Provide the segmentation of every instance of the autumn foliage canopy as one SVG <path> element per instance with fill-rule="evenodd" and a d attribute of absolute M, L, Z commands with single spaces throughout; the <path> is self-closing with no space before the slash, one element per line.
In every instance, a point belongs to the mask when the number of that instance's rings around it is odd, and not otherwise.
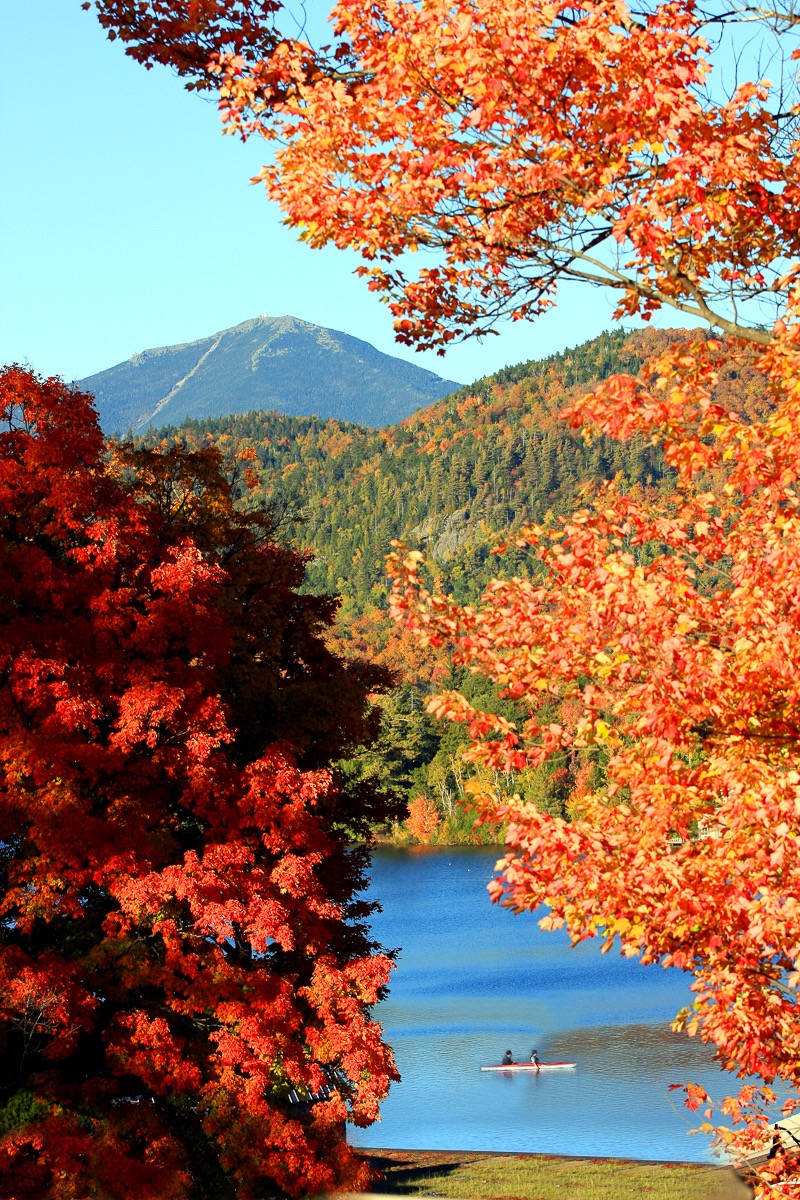
<path fill-rule="evenodd" d="M 197 86 L 216 86 L 228 131 L 281 140 L 261 179 L 306 242 L 356 248 L 370 285 L 389 302 L 400 341 L 442 348 L 455 337 L 490 331 L 498 317 L 533 318 L 553 302 L 563 279 L 610 287 L 620 318 L 672 308 L 723 335 L 722 342 L 695 332 L 636 377 L 613 377 L 566 414 L 574 426 L 619 437 L 642 433 L 663 450 L 676 484 L 669 498 L 630 497 L 612 484 L 560 527 L 528 530 L 532 578 L 493 584 L 479 609 L 462 608 L 428 590 L 417 553 L 395 558 L 395 614 L 431 644 L 450 644 L 457 661 L 496 680 L 531 716 L 512 726 L 448 693 L 436 703 L 440 714 L 470 724 L 474 758 L 501 769 L 582 753 L 594 767 L 567 820 L 485 794 L 474 797 L 486 819 L 509 822 L 509 853 L 494 894 L 516 909 L 549 908 L 546 923 L 694 973 L 695 1004 L 678 1022 L 710 1043 L 733 1073 L 783 1081 L 790 1110 L 800 1087 L 800 831 L 800 592 L 800 218 L 796 14 L 792 7 L 670 1 L 631 7 L 619 0 L 552 3 L 548 0 L 338 0 L 328 48 L 279 33 L 280 9 L 251 3 L 164 5 L 152 0 L 95 0 L 100 19 L 144 62 L 169 61 Z M 754 356 L 771 395 L 762 415 L 750 418 L 719 402 L 717 374 Z M 729 1116 L 746 1118 L 739 1149 L 758 1142 L 773 1093 L 746 1089 L 722 1103 Z M 800 1195 L 792 1163 L 779 1154 L 763 1167 L 760 1194 L 779 1181 L 783 1196 Z M 539 719 L 545 698 L 579 710 L 570 722 Z M 262 32 L 232 45 L 225 17 L 239 29 L 254 20 Z M 201 44 L 211 52 L 200 71 L 185 56 Z M 170 52 L 168 11 L 185 16 Z M 696 1088 L 689 1104 L 706 1104 Z"/>
<path fill-rule="evenodd" d="M 327 763 L 367 735 L 365 693 L 379 682 L 373 669 L 345 664 L 326 649 L 322 635 L 333 611 L 330 599 L 301 595 L 303 557 L 277 543 L 267 515 L 240 515 L 216 452 L 106 450 L 89 397 L 19 368 L 6 368 L 0 382 L 0 1196 L 172 1199 L 296 1195 L 340 1185 L 364 1186 L 363 1172 L 342 1137 L 343 1122 L 370 1123 L 395 1071 L 369 1010 L 387 981 L 390 963 L 368 940 L 364 920 L 370 909 L 356 898 L 367 856 L 349 847 L 385 816 L 381 798 L 339 791 Z"/>

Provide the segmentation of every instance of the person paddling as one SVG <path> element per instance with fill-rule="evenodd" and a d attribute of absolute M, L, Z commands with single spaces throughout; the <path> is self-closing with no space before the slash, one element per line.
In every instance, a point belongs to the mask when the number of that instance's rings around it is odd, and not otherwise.
<path fill-rule="evenodd" d="M 514 1059 L 513 1061 L 511 1050 L 506 1050 L 504 1058 L 503 1056 L 502 1065 L 505 1066 L 514 1065 Z"/>
<path fill-rule="evenodd" d="M 530 1060 L 531 1064 L 535 1066 L 538 1072 L 541 1065 L 537 1049 L 534 1048 L 531 1053 Z"/>

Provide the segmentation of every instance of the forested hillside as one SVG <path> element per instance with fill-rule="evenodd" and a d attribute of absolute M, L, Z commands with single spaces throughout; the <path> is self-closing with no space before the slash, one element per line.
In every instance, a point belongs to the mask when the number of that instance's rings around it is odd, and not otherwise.
<path fill-rule="evenodd" d="M 606 480 L 619 476 L 629 488 L 671 488 L 661 453 L 640 438 L 618 443 L 601 436 L 588 444 L 558 418 L 568 401 L 611 374 L 634 371 L 679 336 L 673 331 L 646 331 L 608 333 L 571 351 L 512 367 L 480 380 L 390 429 L 374 430 L 342 422 L 258 412 L 199 422 L 153 434 L 191 446 L 213 443 L 233 462 L 247 463 L 251 487 L 239 483 L 243 505 L 273 504 L 284 534 L 312 554 L 307 581 L 312 591 L 337 592 L 342 598 L 337 638 L 339 649 L 365 655 L 394 669 L 401 685 L 378 701 L 385 713 L 381 745 L 348 765 L 348 771 L 371 774 L 409 797 L 427 796 L 436 811 L 414 813 L 419 834 L 432 827 L 451 837 L 464 820 L 455 806 L 470 772 L 459 761 L 464 727 L 435 725 L 424 713 L 424 697 L 436 683 L 457 686 L 473 696 L 482 687 L 481 703 L 515 718 L 512 704 L 492 697 L 484 680 L 448 677 L 444 657 L 424 656 L 383 615 L 388 590 L 383 561 L 395 537 L 422 548 L 446 587 L 460 603 L 475 598 L 491 577 L 528 572 L 528 561 L 512 545 L 501 558 L 491 550 L 527 522 L 554 520 L 575 508 Z M 586 765 L 575 759 L 559 769 L 528 773 L 511 783 L 538 804 L 559 810 Z M 741 370 L 720 381 L 719 393 L 745 412 L 766 402 L 763 381 Z"/>
<path fill-rule="evenodd" d="M 660 453 L 640 439 L 617 443 L 600 437 L 589 446 L 557 417 L 571 396 L 613 373 L 632 371 L 676 336 L 671 332 L 646 331 L 617 331 L 550 358 L 512 367 L 479 381 L 388 429 L 375 430 L 337 421 L 255 412 L 187 424 L 164 434 L 195 445 L 210 441 L 229 453 L 251 452 L 259 481 L 246 498 L 246 504 L 273 503 L 286 513 L 284 531 L 315 555 L 309 569 L 309 586 L 343 596 L 343 617 L 349 622 L 383 601 L 387 590 L 382 561 L 394 537 L 424 548 L 447 586 L 460 601 L 472 596 L 499 569 L 490 547 L 526 522 L 571 511 L 585 491 L 621 473 L 629 485 L 659 486 L 664 468 Z M 726 381 L 726 391 L 736 386 L 744 403 L 764 392 L 755 378 Z M 501 570 L 518 571 L 523 566 L 513 549 L 505 556 Z"/>

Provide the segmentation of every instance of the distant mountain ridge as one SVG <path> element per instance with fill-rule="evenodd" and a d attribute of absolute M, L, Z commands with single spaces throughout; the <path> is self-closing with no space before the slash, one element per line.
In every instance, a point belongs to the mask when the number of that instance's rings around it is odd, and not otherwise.
<path fill-rule="evenodd" d="M 200 420 L 262 409 L 298 416 L 317 415 L 379 428 L 398 422 L 463 386 L 404 360 L 380 352 L 363 340 L 289 316 L 271 317 L 264 315 L 192 342 L 146 350 L 117 365 L 76 382 L 76 386 L 94 394 L 103 428 L 109 433 L 139 432 L 192 419 Z"/>

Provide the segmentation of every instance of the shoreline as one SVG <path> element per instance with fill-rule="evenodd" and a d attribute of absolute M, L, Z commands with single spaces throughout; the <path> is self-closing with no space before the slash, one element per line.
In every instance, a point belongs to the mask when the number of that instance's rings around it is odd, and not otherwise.
<path fill-rule="evenodd" d="M 632 1166 L 675 1167 L 704 1170 L 726 1170 L 726 1166 L 716 1163 L 708 1163 L 686 1160 L 639 1159 L 614 1156 L 557 1154 L 544 1152 L 489 1150 L 434 1150 L 414 1147 L 406 1148 L 378 1148 L 354 1146 L 350 1148 L 363 1158 L 406 1156 L 414 1157 L 429 1156 L 443 1156 L 448 1158 L 475 1159 L 503 1158 L 512 1159 L 620 1164 Z"/>
<path fill-rule="evenodd" d="M 565 1200 L 640 1200 L 650 1196 L 672 1200 L 749 1200 L 753 1193 L 730 1166 L 670 1160 L 647 1160 L 511 1151 L 455 1151 L 353 1147 L 358 1156 L 366 1160 L 377 1176 L 367 1197 L 394 1195 L 429 1197 L 439 1200 Z"/>
<path fill-rule="evenodd" d="M 409 837 L 380 834 L 373 834 L 368 844 L 372 848 L 390 848 L 405 849 L 417 851 L 432 851 L 440 849 L 506 849 L 507 843 L 503 840 L 497 842 L 491 841 L 485 841 L 481 842 L 464 840 L 422 842 Z"/>

